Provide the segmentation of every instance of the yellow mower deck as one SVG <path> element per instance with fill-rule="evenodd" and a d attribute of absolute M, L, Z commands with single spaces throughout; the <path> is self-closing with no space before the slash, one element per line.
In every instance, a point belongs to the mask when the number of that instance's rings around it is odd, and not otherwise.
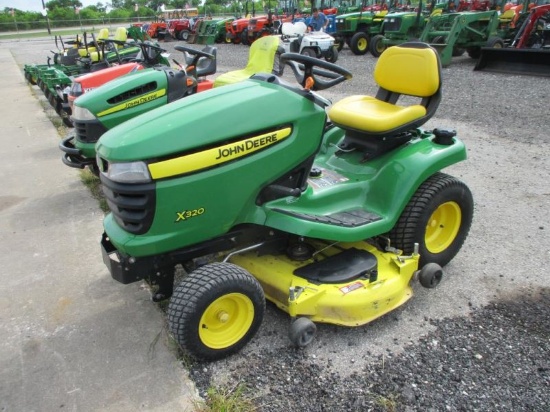
<path fill-rule="evenodd" d="M 410 282 L 418 267 L 419 255 L 401 257 L 394 253 L 381 252 L 367 242 L 357 242 L 332 246 L 315 257 L 320 261 L 345 249 L 353 248 L 369 252 L 376 258 L 377 264 L 376 275 L 370 274 L 340 283 L 329 283 L 313 282 L 296 275 L 295 271 L 312 263 L 312 259 L 301 262 L 293 261 L 285 255 L 267 255 L 259 256 L 255 251 L 231 257 L 231 262 L 245 269 L 259 281 L 264 291 L 266 298 L 292 317 L 304 316 L 315 322 L 327 323 L 346 326 L 358 326 L 368 323 L 405 303 L 413 294 Z"/>

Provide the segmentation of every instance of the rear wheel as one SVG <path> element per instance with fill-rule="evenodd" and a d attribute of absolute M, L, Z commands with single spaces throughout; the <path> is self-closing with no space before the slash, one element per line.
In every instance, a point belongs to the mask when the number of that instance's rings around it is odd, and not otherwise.
<path fill-rule="evenodd" d="M 369 40 L 367 34 L 363 32 L 359 32 L 354 34 L 350 41 L 350 48 L 352 52 L 356 55 L 365 55 L 368 51 L 368 46 Z"/>
<path fill-rule="evenodd" d="M 387 48 L 383 41 L 385 36 L 381 35 L 375 35 L 371 40 L 369 46 L 369 52 L 375 57 L 380 57 L 380 56 L 386 49 Z"/>
<path fill-rule="evenodd" d="M 248 36 L 248 29 L 246 29 L 242 31 L 240 35 L 241 43 L 245 45 L 250 45 L 250 42 Z"/>
<path fill-rule="evenodd" d="M 457 254 L 465 240 L 471 225 L 473 214 L 473 199 L 470 190 L 464 183 L 453 177 L 442 173 L 436 173 L 421 184 L 405 208 L 395 227 L 390 231 L 389 236 L 394 247 L 402 250 L 406 254 L 412 254 L 415 242 L 419 244 L 421 266 L 431 262 L 444 266 Z"/>
<path fill-rule="evenodd" d="M 265 298 L 259 282 L 243 269 L 235 265 L 227 263 L 215 263 L 200 267 L 187 276 L 175 289 L 168 307 L 168 318 L 169 328 L 182 349 L 197 359 L 211 360 L 220 359 L 238 351 L 250 341 L 260 327 L 265 311 Z"/>
<path fill-rule="evenodd" d="M 188 41 L 190 33 L 188 30 L 183 30 L 178 33 L 178 38 L 183 41 Z"/>

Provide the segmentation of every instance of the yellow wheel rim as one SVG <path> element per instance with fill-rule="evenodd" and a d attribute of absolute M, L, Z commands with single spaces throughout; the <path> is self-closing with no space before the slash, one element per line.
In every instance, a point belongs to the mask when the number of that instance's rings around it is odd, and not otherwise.
<path fill-rule="evenodd" d="M 460 207 L 456 202 L 447 202 L 440 205 L 429 218 L 425 234 L 425 243 L 427 250 L 431 253 L 440 253 L 447 249 L 455 239 L 459 231 L 461 223 L 462 215 Z"/>
<path fill-rule="evenodd" d="M 239 293 L 232 293 L 220 297 L 211 303 L 204 312 L 200 320 L 199 327 L 199 337 L 203 344 L 208 347 L 214 349 L 221 349 L 229 347 L 235 344 L 243 338 L 251 327 L 254 317 L 254 307 L 252 302 L 246 295 Z"/>
<path fill-rule="evenodd" d="M 359 39 L 359 41 L 357 43 L 357 48 L 362 51 L 366 49 L 367 47 L 367 40 L 365 39 Z"/>

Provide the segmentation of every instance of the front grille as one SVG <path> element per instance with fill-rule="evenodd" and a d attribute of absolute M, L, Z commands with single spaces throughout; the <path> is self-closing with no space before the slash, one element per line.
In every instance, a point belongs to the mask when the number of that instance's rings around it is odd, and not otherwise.
<path fill-rule="evenodd" d="M 156 187 L 155 183 L 136 184 L 124 184 L 111 181 L 102 174 L 100 177 L 107 203 L 118 225 L 128 232 L 137 235 L 146 233 L 152 225 L 156 204 Z"/>
<path fill-rule="evenodd" d="M 76 119 L 73 119 L 75 134 L 77 141 L 84 143 L 93 143 L 97 142 L 102 135 L 108 130 L 98 119 L 87 121 L 80 121 Z"/>
<path fill-rule="evenodd" d="M 384 22 L 383 27 L 385 32 L 397 32 L 399 31 L 401 26 L 402 21 L 403 20 L 394 18 L 392 19 L 386 19 Z"/>

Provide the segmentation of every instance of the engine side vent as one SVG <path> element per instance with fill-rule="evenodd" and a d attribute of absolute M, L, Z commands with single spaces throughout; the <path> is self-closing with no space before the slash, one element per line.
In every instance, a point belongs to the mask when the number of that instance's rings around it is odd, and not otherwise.
<path fill-rule="evenodd" d="M 148 93 L 157 89 L 157 85 L 156 81 L 153 81 L 146 84 L 126 91 L 122 93 L 107 100 L 108 104 L 116 104 Z"/>

